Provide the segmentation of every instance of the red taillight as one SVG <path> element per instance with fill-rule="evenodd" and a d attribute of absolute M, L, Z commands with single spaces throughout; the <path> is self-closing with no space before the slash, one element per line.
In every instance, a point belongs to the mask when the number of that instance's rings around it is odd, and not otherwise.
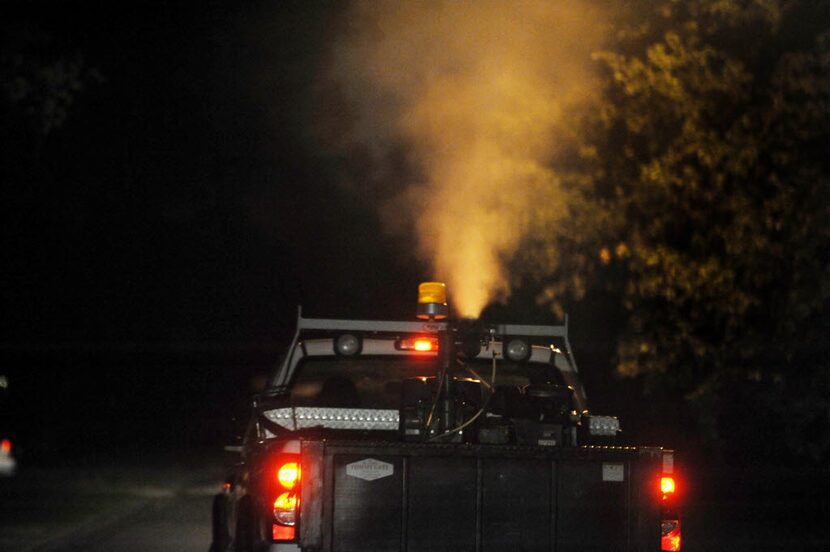
<path fill-rule="evenodd" d="M 677 497 L 677 483 L 675 478 L 674 459 L 674 451 L 664 451 L 662 457 L 662 474 L 660 479 L 659 488 L 661 499 L 661 551 L 668 552 L 679 552 L 681 548 L 681 530 Z"/>
<path fill-rule="evenodd" d="M 668 496 L 666 495 L 674 494 L 676 490 L 676 486 L 674 478 L 669 476 L 665 476 L 661 478 L 660 485 L 660 490 L 663 495 L 664 499 Z"/>
<path fill-rule="evenodd" d="M 272 524 L 272 540 L 277 541 L 281 541 L 294 540 L 295 536 L 295 526 L 285 526 L 277 524 Z"/>
<path fill-rule="evenodd" d="M 278 496 L 273 505 L 273 510 L 276 521 L 282 525 L 293 526 L 296 524 L 296 513 L 299 502 L 299 498 L 296 493 L 285 492 Z"/>
<path fill-rule="evenodd" d="M 295 539 L 296 533 L 296 525 L 299 517 L 300 491 L 299 484 L 301 480 L 301 468 L 296 456 L 283 456 L 277 464 L 274 491 L 273 513 L 275 522 L 272 526 L 272 539 L 276 541 L 291 541 Z"/>
<path fill-rule="evenodd" d="M 10 454 L 12 448 L 12 444 L 10 440 L 8 439 L 3 439 L 0 443 L 0 452 L 4 454 Z"/>
<path fill-rule="evenodd" d="M 680 520 L 663 520 L 661 523 L 661 551 L 672 552 L 679 552 L 681 549 L 681 537 Z"/>
<path fill-rule="evenodd" d="M 298 462 L 287 462 L 280 467 L 277 474 L 278 481 L 282 487 L 289 490 L 293 489 L 300 478 L 300 470 Z"/>

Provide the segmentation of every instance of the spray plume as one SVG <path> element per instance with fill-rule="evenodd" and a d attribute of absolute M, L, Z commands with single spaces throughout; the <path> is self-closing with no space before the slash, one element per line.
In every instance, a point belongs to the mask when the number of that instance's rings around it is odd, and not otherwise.
<path fill-rule="evenodd" d="M 553 1 L 449 0 L 424 2 L 359 1 L 351 6 L 335 41 L 327 76 L 350 111 L 347 123 L 341 121 L 335 142 L 347 153 L 357 148 L 367 155 L 373 171 L 364 194 L 373 183 L 388 192 L 381 208 L 388 227 L 399 231 L 414 228 L 419 254 L 430 262 L 437 276 L 448 283 L 454 306 L 462 316 L 477 317 L 488 302 L 509 293 L 509 280 L 502 265 L 529 233 L 550 231 L 564 213 L 563 192 L 550 162 L 569 133 L 561 118 L 563 107 L 587 95 L 593 86 L 588 59 L 601 38 L 597 14 L 585 3 L 572 0 Z M 392 161 L 402 149 L 417 177 L 408 179 Z"/>

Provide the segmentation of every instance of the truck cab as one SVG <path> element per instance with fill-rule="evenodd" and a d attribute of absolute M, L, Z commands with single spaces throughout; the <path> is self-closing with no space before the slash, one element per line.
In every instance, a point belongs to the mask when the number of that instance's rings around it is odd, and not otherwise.
<path fill-rule="evenodd" d="M 447 320 L 444 296 L 420 293 L 419 321 L 328 320 L 298 317 L 296 334 L 263 393 L 256 397 L 238 462 L 229 470 L 222 492 L 214 498 L 212 551 L 337 551 L 625 550 L 638 551 L 680 550 L 680 519 L 677 505 L 673 452 L 659 447 L 618 446 L 619 421 L 614 416 L 596 416 L 590 413 L 567 336 L 567 326 L 492 324 L 469 320 Z"/>

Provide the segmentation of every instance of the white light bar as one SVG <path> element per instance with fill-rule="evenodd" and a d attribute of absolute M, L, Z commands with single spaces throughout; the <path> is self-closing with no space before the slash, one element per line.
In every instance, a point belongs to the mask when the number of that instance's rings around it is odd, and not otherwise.
<path fill-rule="evenodd" d="M 589 430 L 590 435 L 595 436 L 615 436 L 621 430 L 618 418 L 613 416 L 595 416 L 588 416 Z"/>
<path fill-rule="evenodd" d="M 359 430 L 376 430 L 397 431 L 399 426 L 399 410 L 386 409 L 325 408 L 321 407 L 288 407 L 263 412 L 264 416 L 269 420 L 289 430 L 294 430 L 318 427 L 330 429 Z"/>

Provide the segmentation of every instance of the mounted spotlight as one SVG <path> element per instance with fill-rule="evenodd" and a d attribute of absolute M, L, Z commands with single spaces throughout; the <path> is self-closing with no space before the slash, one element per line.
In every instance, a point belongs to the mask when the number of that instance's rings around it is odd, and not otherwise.
<path fill-rule="evenodd" d="M 510 338 L 506 343 L 504 350 L 504 356 L 510 360 L 516 362 L 526 362 L 530 357 L 532 352 L 532 348 L 529 342 L 526 340 L 518 338 Z"/>
<path fill-rule="evenodd" d="M 342 356 L 353 356 L 359 354 L 362 349 L 362 341 L 360 337 L 354 334 L 345 333 L 347 334 L 342 334 L 337 337 L 334 342 L 334 349 L 336 354 Z"/>

